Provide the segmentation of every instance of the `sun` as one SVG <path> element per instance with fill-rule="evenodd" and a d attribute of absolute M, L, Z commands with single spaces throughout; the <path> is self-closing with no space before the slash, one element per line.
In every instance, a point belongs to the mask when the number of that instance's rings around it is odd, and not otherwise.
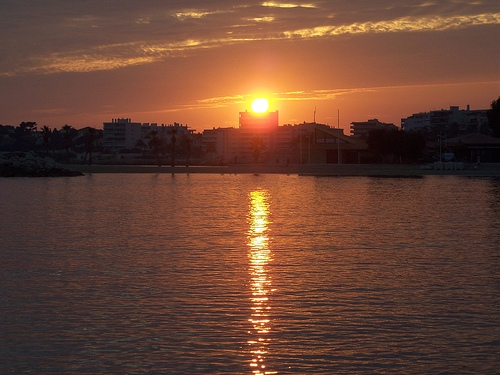
<path fill-rule="evenodd" d="M 256 113 L 263 113 L 267 111 L 269 107 L 269 103 L 267 99 L 263 98 L 258 98 L 254 100 L 253 101 L 251 107 L 252 107 L 252 111 Z"/>

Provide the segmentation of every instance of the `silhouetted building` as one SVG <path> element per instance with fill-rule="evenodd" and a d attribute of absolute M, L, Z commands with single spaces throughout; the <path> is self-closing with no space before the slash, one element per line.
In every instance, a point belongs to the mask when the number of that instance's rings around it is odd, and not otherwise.
<path fill-rule="evenodd" d="M 177 140 L 192 136 L 193 131 L 187 128 L 189 126 L 176 123 L 167 125 L 163 124 L 159 125 L 156 123 L 143 123 L 133 122 L 128 118 L 118 118 L 111 121 L 103 123 L 104 136 L 103 145 L 106 150 L 116 152 L 126 149 L 130 150 L 138 147 L 139 141 L 142 141 L 142 146 L 147 145 L 150 136 L 149 135 L 152 131 L 156 131 L 158 138 L 165 139 L 167 144 L 171 142 L 173 134 Z"/>
<path fill-rule="evenodd" d="M 471 110 L 469 104 L 465 110 L 460 110 L 458 106 L 450 106 L 449 110 L 442 109 L 414 114 L 406 118 L 401 119 L 401 128 L 406 131 L 419 130 L 423 130 L 439 134 L 444 137 L 454 137 L 471 133 L 476 133 L 481 132 L 482 128 L 487 125 L 487 110 Z"/>
<path fill-rule="evenodd" d="M 259 113 L 245 111 L 239 113 L 239 130 L 237 133 L 235 155 L 237 159 L 242 162 L 268 162 L 275 153 L 275 138 L 278 127 L 278 111 Z"/>
<path fill-rule="evenodd" d="M 401 118 L 401 128 L 406 131 L 411 131 L 425 128 L 429 128 L 431 123 L 431 117 L 430 112 L 423 112 L 414 114 L 406 118 Z"/>
<path fill-rule="evenodd" d="M 104 122 L 103 125 L 104 134 L 103 145 L 105 149 L 116 152 L 122 149 L 131 149 L 135 146 L 137 142 L 142 136 L 141 123 L 132 122 L 130 118 L 117 118 L 119 119 L 114 119 L 110 122 Z"/>
<path fill-rule="evenodd" d="M 214 128 L 212 129 L 205 129 L 202 135 L 202 150 L 207 159 L 213 164 L 224 164 L 233 159 L 236 154 L 235 145 L 235 133 L 237 129 L 231 127 L 227 128 Z"/>
<path fill-rule="evenodd" d="M 368 155 L 366 142 L 361 139 L 344 135 L 343 129 L 334 128 L 327 125 L 314 123 L 305 123 L 295 126 L 297 136 L 294 142 L 294 149 L 299 152 L 294 152 L 294 157 L 293 162 L 303 164 L 327 164 L 348 163 L 352 164 L 364 162 Z"/>
<path fill-rule="evenodd" d="M 275 130 L 278 126 L 278 111 L 272 112 L 257 113 L 245 111 L 239 113 L 239 125 L 240 129 L 247 130 L 251 130 L 259 132 L 267 132 Z"/>
<path fill-rule="evenodd" d="M 465 135 L 453 138 L 446 139 L 443 143 L 445 144 L 443 148 L 445 152 L 453 152 L 460 161 L 477 163 L 482 162 L 500 162 L 500 138 L 495 138 L 487 135 L 476 133 L 470 133 Z"/>
<path fill-rule="evenodd" d="M 351 122 L 350 132 L 353 137 L 358 138 L 363 140 L 367 140 L 370 131 L 376 129 L 398 129 L 395 125 L 391 123 L 385 123 L 381 122 L 377 119 L 369 119 L 368 121 L 362 122 Z"/>
<path fill-rule="evenodd" d="M 294 125 L 274 126 L 274 122 L 269 131 L 256 125 L 256 121 L 247 127 L 233 128 L 215 128 L 203 131 L 203 145 L 204 153 L 212 163 L 246 163 L 255 161 L 273 164 L 314 164 L 341 163 L 359 163 L 368 160 L 367 145 L 365 141 L 344 135 L 342 129 L 333 128 L 325 124 L 311 123 L 305 123 Z"/>

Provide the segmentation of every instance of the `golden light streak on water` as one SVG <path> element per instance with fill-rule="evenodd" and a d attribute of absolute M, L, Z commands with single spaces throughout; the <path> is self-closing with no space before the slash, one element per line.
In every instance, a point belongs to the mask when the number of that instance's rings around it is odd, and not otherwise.
<path fill-rule="evenodd" d="M 263 191 L 254 191 L 250 193 L 249 221 L 250 227 L 248 233 L 248 243 L 249 249 L 248 256 L 249 260 L 250 286 L 252 295 L 251 299 L 252 303 L 252 311 L 250 321 L 253 326 L 253 330 L 249 332 L 252 337 L 248 342 L 252 356 L 250 363 L 252 373 L 256 375 L 273 374 L 278 372 L 266 369 L 265 360 L 265 356 L 268 352 L 268 347 L 270 340 L 268 333 L 271 331 L 271 320 L 269 316 L 271 307 L 268 295 L 271 291 L 271 278 L 267 266 L 272 260 L 272 255 L 269 248 L 268 225 L 269 206 L 267 200 L 267 193 Z"/>

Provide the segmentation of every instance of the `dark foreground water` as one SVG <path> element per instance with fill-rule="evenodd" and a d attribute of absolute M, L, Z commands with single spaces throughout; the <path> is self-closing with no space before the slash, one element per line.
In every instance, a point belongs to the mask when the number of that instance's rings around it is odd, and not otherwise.
<path fill-rule="evenodd" d="M 500 180 L 450 177 L 428 177 L 420 179 L 348 178 L 325 178 L 276 175 L 233 175 L 103 174 L 74 178 L 48 179 L 0 179 L 0 373 L 71 374 L 496 374 L 500 366 Z"/>

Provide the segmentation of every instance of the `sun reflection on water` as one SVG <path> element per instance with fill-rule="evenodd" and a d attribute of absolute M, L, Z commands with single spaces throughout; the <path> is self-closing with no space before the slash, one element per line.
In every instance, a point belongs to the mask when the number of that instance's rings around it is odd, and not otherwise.
<path fill-rule="evenodd" d="M 269 315 L 271 308 L 269 301 L 268 295 L 271 291 L 271 278 L 268 271 L 267 266 L 272 259 L 272 255 L 269 246 L 267 233 L 269 221 L 268 222 L 269 206 L 267 200 L 267 193 L 262 191 L 254 191 L 250 193 L 250 204 L 248 242 L 249 250 L 248 254 L 249 260 L 250 286 L 252 295 L 251 299 L 252 303 L 252 311 L 250 321 L 253 326 L 253 330 L 249 332 L 252 337 L 248 342 L 251 351 L 252 357 L 250 364 L 253 374 L 259 375 L 268 374 L 276 374 L 277 372 L 266 369 L 265 360 L 265 355 L 268 353 L 267 348 L 270 341 L 269 334 L 271 327 Z"/>

